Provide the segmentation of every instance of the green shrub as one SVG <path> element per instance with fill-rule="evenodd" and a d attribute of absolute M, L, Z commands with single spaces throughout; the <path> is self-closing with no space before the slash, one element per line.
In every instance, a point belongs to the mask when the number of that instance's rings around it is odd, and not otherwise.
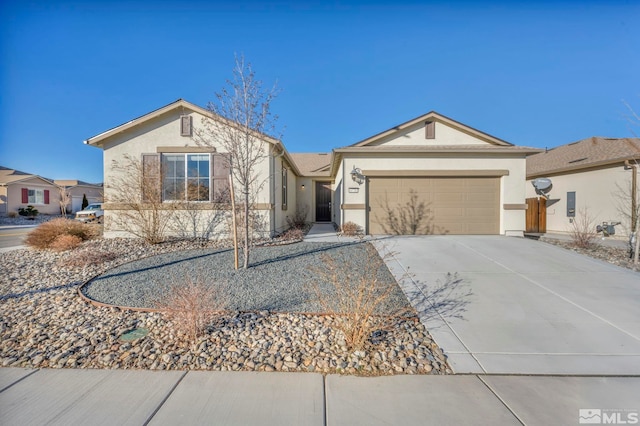
<path fill-rule="evenodd" d="M 29 217 L 34 217 L 38 215 L 39 211 L 32 206 L 33 205 L 29 205 L 25 208 L 19 208 L 19 215 Z"/>

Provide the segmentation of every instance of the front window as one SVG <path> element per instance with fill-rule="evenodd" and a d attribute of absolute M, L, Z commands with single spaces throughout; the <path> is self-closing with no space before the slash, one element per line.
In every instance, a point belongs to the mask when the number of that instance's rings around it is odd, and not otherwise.
<path fill-rule="evenodd" d="M 28 192 L 28 203 L 31 204 L 44 204 L 44 190 L 42 189 L 29 189 Z"/>
<path fill-rule="evenodd" d="M 163 157 L 163 170 L 164 174 L 163 185 L 163 199 L 171 201 L 210 201 L 210 184 L 211 180 L 210 171 L 210 158 L 209 154 L 165 154 Z"/>

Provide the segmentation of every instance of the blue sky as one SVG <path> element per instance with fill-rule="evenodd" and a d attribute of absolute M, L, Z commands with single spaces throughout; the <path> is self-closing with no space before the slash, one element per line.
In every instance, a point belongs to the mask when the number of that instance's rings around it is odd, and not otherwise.
<path fill-rule="evenodd" d="M 348 145 L 432 110 L 520 146 L 552 147 L 592 136 L 632 137 L 623 100 L 640 111 L 640 3 L 636 1 L 452 2 L 407 1 L 329 2 L 82 1 L 4 1 L 0 6 L 0 164 L 52 178 L 75 178 L 92 182 L 102 181 L 102 152 L 81 141 L 181 98 L 205 107 L 231 76 L 235 53 L 244 54 L 266 86 L 277 82 L 281 92 L 272 105 L 289 152 L 321 152 Z"/>

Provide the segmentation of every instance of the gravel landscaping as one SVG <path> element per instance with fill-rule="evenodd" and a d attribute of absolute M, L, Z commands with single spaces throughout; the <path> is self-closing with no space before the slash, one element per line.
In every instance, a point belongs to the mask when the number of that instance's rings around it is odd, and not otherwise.
<path fill-rule="evenodd" d="M 569 241 L 565 241 L 551 238 L 544 237 L 540 240 L 546 243 L 553 244 L 575 252 L 625 268 L 640 272 L 640 264 L 634 264 L 632 259 L 629 258 L 629 251 L 627 247 L 614 247 L 601 244 L 596 241 L 590 248 L 579 248 Z"/>
<path fill-rule="evenodd" d="M 363 275 L 361 269 L 373 267 L 368 263 L 367 250 L 368 243 L 315 243 L 301 242 L 299 243 L 255 248 L 251 253 L 251 269 L 233 270 L 233 250 L 193 250 L 168 253 L 129 263 L 113 269 L 89 282 L 82 291 L 89 298 L 106 304 L 140 308 L 153 308 L 155 303 L 170 291 L 171 285 L 190 277 L 218 287 L 225 296 L 228 309 L 235 311 L 264 311 L 322 313 L 322 309 L 315 300 L 310 286 L 318 280 L 313 268 L 324 268 L 323 256 L 330 256 L 339 264 L 349 265 L 349 273 L 356 276 Z M 409 307 L 408 300 L 397 285 L 395 291 L 377 313 L 381 314 Z M 378 274 L 379 281 L 388 284 L 395 283 L 395 279 L 383 264 Z M 323 293 L 328 294 L 331 288 L 323 284 Z"/>
<path fill-rule="evenodd" d="M 225 267 L 210 267 L 229 264 L 227 242 L 179 241 L 149 246 L 136 240 L 116 239 L 100 239 L 84 243 L 79 249 L 62 253 L 24 249 L 0 253 L 0 365 L 13 367 L 187 369 L 214 370 L 339 372 L 353 374 L 450 374 L 445 356 L 416 318 L 395 319 L 388 332 L 382 332 L 361 351 L 348 351 L 343 335 L 337 331 L 332 316 L 301 313 L 318 309 L 306 299 L 305 278 L 311 277 L 308 266 L 320 262 L 320 253 L 332 251 L 360 267 L 355 248 L 333 244 L 304 243 L 257 248 L 251 261 L 259 264 L 254 271 L 225 272 Z M 155 285 L 191 267 L 194 274 L 208 274 L 223 286 L 238 281 L 231 298 L 235 309 L 210 326 L 206 334 L 194 343 L 187 344 L 177 336 L 171 323 L 159 313 L 94 306 L 84 301 L 77 293 L 80 284 L 99 275 L 86 292 L 99 291 L 98 284 L 126 282 L 144 267 L 151 268 L 139 300 L 142 306 L 148 304 Z M 135 329 L 144 329 L 141 337 L 127 342 L 122 335 Z M 260 297 L 251 296 L 252 291 L 258 284 L 265 295 Z M 392 303 L 407 303 L 399 293 Z M 136 299 L 130 291 L 126 304 Z M 253 275 L 260 268 L 270 272 Z"/>

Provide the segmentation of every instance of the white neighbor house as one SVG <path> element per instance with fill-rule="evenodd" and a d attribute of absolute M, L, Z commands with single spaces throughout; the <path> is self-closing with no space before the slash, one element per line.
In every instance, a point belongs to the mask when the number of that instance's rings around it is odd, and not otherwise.
<path fill-rule="evenodd" d="M 334 149 L 332 153 L 289 154 L 282 142 L 263 135 L 261 139 L 269 155 L 257 169 L 266 182 L 254 206 L 267 221 L 269 234 L 274 235 L 287 229 L 287 218 L 298 209 L 307 208 L 307 221 L 343 223 L 353 221 L 368 234 L 384 233 L 383 219 L 386 205 L 397 207 L 406 204 L 412 194 L 430 210 L 430 219 L 434 233 L 453 234 L 488 234 L 521 236 L 525 228 L 525 177 L 526 157 L 541 150 L 516 146 L 434 112 L 421 116 L 350 146 Z M 209 111 L 183 100 L 178 100 L 159 109 L 86 140 L 85 143 L 103 149 L 105 189 L 108 198 L 110 183 L 117 177 L 111 162 L 121 160 L 127 155 L 137 158 L 160 158 L 162 162 L 187 167 L 190 161 L 197 159 L 204 162 L 197 178 L 206 180 L 211 192 L 202 203 L 203 209 L 214 208 L 212 203 L 218 179 L 229 172 L 218 165 L 217 156 L 224 155 L 219 144 L 212 149 L 197 145 L 192 136 L 199 128 L 203 116 L 212 117 Z M 109 215 L 116 214 L 106 204 L 105 236 L 119 235 L 121 230 L 109 228 Z M 163 194 L 168 194 L 165 179 Z M 183 174 L 189 176 L 191 172 L 187 169 Z"/>

